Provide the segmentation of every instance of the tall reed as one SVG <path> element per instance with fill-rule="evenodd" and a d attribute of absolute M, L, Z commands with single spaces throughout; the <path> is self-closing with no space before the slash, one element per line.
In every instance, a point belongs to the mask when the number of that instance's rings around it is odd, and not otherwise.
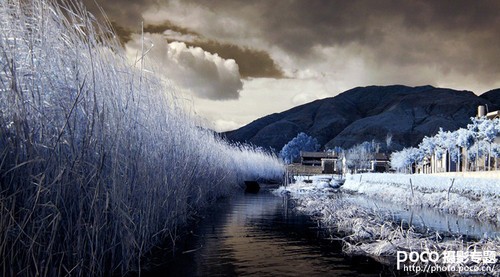
<path fill-rule="evenodd" d="M 175 91 L 154 75 L 130 66 L 109 27 L 99 24 L 80 3 L 44 0 L 0 0 L 0 269 L 3 276 L 120 275 L 139 270 L 144 253 L 167 238 L 175 239 L 176 228 L 184 223 L 192 212 L 220 196 L 228 194 L 235 185 L 246 179 L 275 178 L 283 173 L 282 165 L 273 155 L 245 146 L 229 145 L 211 132 L 198 128 L 175 101 Z"/>

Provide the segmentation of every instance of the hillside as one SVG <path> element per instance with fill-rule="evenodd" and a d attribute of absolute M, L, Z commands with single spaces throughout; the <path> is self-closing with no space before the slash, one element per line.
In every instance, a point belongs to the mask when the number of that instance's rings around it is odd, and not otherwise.
<path fill-rule="evenodd" d="M 465 126 L 476 113 L 478 104 L 487 104 L 490 110 L 497 109 L 500 104 L 500 90 L 494 90 L 478 96 L 469 91 L 460 91 L 443 88 L 436 88 L 431 86 L 411 87 L 399 85 L 381 86 L 358 87 L 339 94 L 335 97 L 318 100 L 291 109 L 280 113 L 272 114 L 256 120 L 236 130 L 224 133 L 228 140 L 241 142 L 245 142 L 279 151 L 286 143 L 300 132 L 304 132 L 317 138 L 323 148 L 330 148 L 337 146 L 347 148 L 364 141 L 377 140 L 384 147 L 387 134 L 392 134 L 392 144 L 391 149 L 400 149 L 407 146 L 415 146 L 424 136 L 434 135 L 441 127 L 446 130 L 454 130 Z"/>
<path fill-rule="evenodd" d="M 500 88 L 492 90 L 482 94 L 480 97 L 489 101 L 493 104 L 497 106 L 500 106 Z M 491 111 L 494 110 L 490 108 L 489 110 Z"/>

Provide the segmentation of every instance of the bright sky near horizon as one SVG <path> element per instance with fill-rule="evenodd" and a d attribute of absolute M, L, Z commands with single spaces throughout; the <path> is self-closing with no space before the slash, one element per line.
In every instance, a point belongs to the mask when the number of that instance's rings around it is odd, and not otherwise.
<path fill-rule="evenodd" d="M 158 62 L 161 74 L 172 82 L 192 104 L 192 109 L 209 127 L 219 131 L 235 129 L 265 115 L 286 110 L 297 105 L 332 96 L 356 86 L 401 84 L 410 86 L 427 85 L 472 91 L 479 95 L 500 85 L 500 1 L 434 0 L 411 1 L 383 0 L 378 1 L 304 0 L 215 0 L 207 1 L 185 0 L 84 0 L 91 11 L 97 11 L 94 1 L 101 5 L 118 33 L 131 59 L 135 59 L 142 49 L 141 22 L 144 22 L 144 45 L 151 61 Z"/>

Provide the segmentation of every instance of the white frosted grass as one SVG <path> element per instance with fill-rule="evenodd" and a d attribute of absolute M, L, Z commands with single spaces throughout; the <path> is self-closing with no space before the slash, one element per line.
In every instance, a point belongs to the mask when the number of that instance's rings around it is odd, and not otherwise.
<path fill-rule="evenodd" d="M 421 174 L 411 174 L 366 173 L 364 174 L 348 175 L 342 189 L 357 192 L 368 196 L 403 205 L 427 207 L 438 209 L 442 211 L 463 216 L 477 219 L 481 221 L 490 221 L 496 223 L 500 223 L 500 179 L 492 179 L 457 177 L 454 178 Z"/>
<path fill-rule="evenodd" d="M 152 74 L 128 64 L 120 47 L 107 27 L 98 24 L 78 1 L 67 1 L 62 8 L 50 0 L 0 1 L 0 270 L 5 276 L 123 275 L 132 270 L 140 270 L 144 254 L 167 238 L 175 240 L 178 228 L 196 211 L 220 196 L 227 195 L 237 184 L 249 179 L 272 179 L 282 177 L 283 167 L 275 156 L 247 146 L 230 145 L 209 131 L 198 128 L 180 108 L 173 89 Z"/>
<path fill-rule="evenodd" d="M 416 232 L 412 227 L 408 228 L 390 221 L 391 215 L 378 209 L 361 206 L 352 201 L 347 197 L 343 197 L 336 193 L 332 193 L 330 188 L 325 187 L 323 183 L 326 176 L 315 176 L 313 177 L 298 177 L 296 182 L 286 187 L 281 187 L 274 192 L 278 194 L 288 194 L 297 204 L 296 208 L 318 220 L 322 227 L 332 230 L 334 234 L 340 235 L 344 243 L 344 251 L 350 254 L 357 254 L 375 256 L 377 260 L 391 264 L 395 262 L 397 251 L 415 251 L 419 252 L 426 251 L 479 251 L 486 250 L 500 252 L 500 238 L 488 238 L 475 242 L 463 241 L 461 237 L 454 239 L 443 239 L 440 234 L 431 232 L 424 234 Z M 354 175 L 352 180 L 359 180 L 360 175 Z M 346 184 L 352 188 L 354 181 Z M 308 178 L 313 183 L 305 183 Z"/>

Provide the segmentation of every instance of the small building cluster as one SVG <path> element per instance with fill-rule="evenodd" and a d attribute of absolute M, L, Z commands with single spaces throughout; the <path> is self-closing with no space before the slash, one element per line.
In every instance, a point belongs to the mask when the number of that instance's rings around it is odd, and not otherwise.
<path fill-rule="evenodd" d="M 300 151 L 300 162 L 302 166 L 308 166 L 321 167 L 321 172 L 324 174 L 345 174 L 351 172 L 346 165 L 346 157 L 342 153 L 330 152 L 312 152 Z M 383 153 L 374 153 L 373 157 L 370 159 L 369 164 L 366 168 L 363 168 L 357 171 L 370 172 L 386 172 L 390 170 L 389 162 L 389 158 L 387 154 Z"/>
<path fill-rule="evenodd" d="M 387 172 L 391 170 L 403 171 L 409 173 L 433 173 L 479 171 L 488 171 L 500 169 L 500 111 L 487 112 L 486 106 L 478 106 L 477 117 L 472 119 L 472 123 L 465 128 L 454 131 L 445 131 L 441 129 L 435 136 L 424 138 L 418 147 L 411 147 L 389 154 L 379 152 L 379 148 L 373 141 L 371 144 L 366 142 L 345 151 L 335 152 L 316 152 L 300 151 L 300 165 L 297 160 L 295 165 L 303 167 L 301 169 L 328 174 L 338 174 L 368 172 Z"/>

